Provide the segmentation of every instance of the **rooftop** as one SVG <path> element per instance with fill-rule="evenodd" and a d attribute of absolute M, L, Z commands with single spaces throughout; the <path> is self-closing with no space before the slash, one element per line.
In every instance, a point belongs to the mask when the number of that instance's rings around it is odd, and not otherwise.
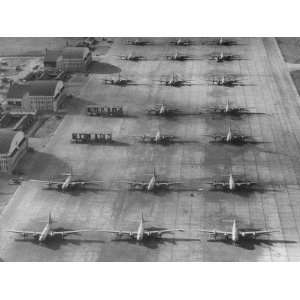
<path fill-rule="evenodd" d="M 19 84 L 21 83 L 14 83 L 10 86 L 7 94 L 7 98 L 10 99 L 18 98 L 19 99 L 21 98 L 28 92 L 30 96 L 53 96 L 55 93 L 56 88 L 59 81 L 55 80 L 39 80 L 35 81 L 29 81 L 25 83 Z"/>
<path fill-rule="evenodd" d="M 63 58 L 66 59 L 80 59 L 84 58 L 87 54 L 88 52 L 89 54 L 89 49 L 86 47 L 67 47 L 63 49 L 62 54 Z"/>

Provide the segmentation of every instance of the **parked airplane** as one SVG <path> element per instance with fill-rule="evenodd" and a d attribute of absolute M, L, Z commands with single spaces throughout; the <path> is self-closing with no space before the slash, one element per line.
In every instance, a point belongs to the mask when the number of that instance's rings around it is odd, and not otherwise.
<path fill-rule="evenodd" d="M 152 176 L 148 182 L 134 181 L 119 181 L 122 182 L 129 184 L 131 189 L 136 189 L 140 188 L 145 191 L 149 192 L 167 188 L 173 185 L 182 184 L 182 182 L 175 182 L 159 181 L 154 167 L 153 171 Z"/>
<path fill-rule="evenodd" d="M 176 114 L 180 111 L 178 109 L 174 108 L 170 108 L 168 107 L 164 104 L 157 104 L 152 108 L 147 110 L 147 113 L 152 115 L 167 116 L 171 116 Z"/>
<path fill-rule="evenodd" d="M 228 77 L 222 76 L 221 78 L 217 77 L 213 77 L 213 78 L 208 80 L 210 86 L 211 85 L 220 86 L 229 87 L 242 86 L 244 85 L 240 80 Z"/>
<path fill-rule="evenodd" d="M 150 45 L 152 43 L 149 41 L 144 41 L 137 39 L 135 40 L 129 40 L 127 41 L 127 45 L 142 46 Z"/>
<path fill-rule="evenodd" d="M 89 232 L 96 231 L 98 230 L 90 229 L 69 230 L 67 231 L 56 231 L 52 229 L 53 220 L 50 212 L 49 214 L 48 221 L 43 230 L 39 232 L 37 231 L 11 230 L 7 230 L 7 232 L 9 232 L 19 234 L 25 238 L 29 236 L 30 236 L 36 239 L 40 242 L 45 242 L 48 238 L 52 238 L 58 236 L 62 238 L 62 240 L 65 236 L 75 234 L 79 234 L 83 232 Z"/>
<path fill-rule="evenodd" d="M 208 182 L 208 184 L 212 185 L 214 188 L 219 189 L 226 192 L 230 192 L 238 190 L 248 189 L 253 186 L 257 184 L 257 182 L 253 181 L 248 181 L 236 180 L 232 174 L 229 174 L 229 177 L 227 181 L 216 181 Z"/>
<path fill-rule="evenodd" d="M 135 55 L 131 53 L 127 55 L 122 55 L 118 57 L 122 60 L 133 61 L 138 62 L 136 61 L 144 60 L 145 58 L 144 56 L 136 55 Z"/>
<path fill-rule="evenodd" d="M 166 56 L 167 60 L 178 61 L 185 61 L 191 59 L 191 57 L 187 55 L 182 55 L 177 52 L 173 55 L 168 55 Z"/>
<path fill-rule="evenodd" d="M 176 136 L 168 135 L 162 135 L 160 131 L 161 130 L 158 130 L 155 136 L 152 136 L 144 135 L 140 137 L 140 141 L 143 143 L 161 144 L 168 144 L 172 142 L 176 139 Z"/>
<path fill-rule="evenodd" d="M 179 39 L 175 41 L 170 41 L 169 43 L 170 45 L 181 46 L 190 46 L 194 43 L 190 40 L 185 40 Z"/>
<path fill-rule="evenodd" d="M 49 179 L 48 181 L 38 180 L 33 180 L 31 181 L 43 182 L 41 183 L 46 183 L 48 188 L 53 188 L 53 187 L 60 191 L 64 191 L 63 192 L 80 188 L 84 188 L 85 186 L 95 184 L 101 183 L 104 181 L 87 181 L 77 180 L 73 180 L 73 174 L 71 173 L 63 173 L 65 174 L 61 174 L 66 176 L 66 179 L 63 181 L 57 181 Z"/>
<path fill-rule="evenodd" d="M 117 79 L 104 79 L 104 83 L 106 84 L 122 86 L 123 87 L 131 83 L 132 81 L 133 80 L 126 79 L 122 79 L 120 74 L 119 74 Z"/>
<path fill-rule="evenodd" d="M 141 214 L 141 218 L 137 231 L 133 231 L 111 230 L 105 230 L 105 232 L 116 234 L 119 237 L 126 235 L 138 241 L 142 241 L 146 238 L 151 238 L 151 237 L 155 238 L 159 238 L 164 234 L 171 234 L 175 232 L 182 232 L 185 230 L 181 229 L 175 229 L 155 230 L 149 230 L 145 229 L 144 222 L 143 214 Z"/>
<path fill-rule="evenodd" d="M 238 228 L 236 220 L 234 220 L 233 223 L 231 231 L 214 230 L 200 229 L 199 231 L 201 232 L 208 233 L 210 237 L 210 238 L 214 238 L 216 240 L 217 236 L 222 236 L 226 238 L 224 239 L 230 239 L 233 243 L 237 243 L 241 238 L 255 238 L 262 235 L 267 235 L 271 234 L 275 232 L 279 232 L 279 230 L 259 230 L 245 231 L 241 229 Z"/>
<path fill-rule="evenodd" d="M 227 61 L 241 60 L 240 56 L 231 54 L 225 54 L 222 52 L 219 54 L 215 55 L 211 55 L 209 59 L 209 60 L 213 60 L 219 63 L 221 63 Z"/>
<path fill-rule="evenodd" d="M 262 113 L 258 113 L 249 111 L 248 108 L 238 107 L 232 107 L 230 104 L 229 100 L 227 99 L 225 107 L 221 107 L 217 106 L 209 108 L 208 109 L 209 112 L 212 113 L 226 115 L 239 116 L 243 114 L 248 114 L 246 115 L 255 114 L 264 114 Z"/>
<path fill-rule="evenodd" d="M 251 136 L 240 135 L 238 134 L 233 134 L 230 126 L 229 125 L 228 133 L 225 135 L 205 135 L 211 137 L 212 137 L 215 139 L 209 142 L 214 143 L 224 143 L 236 145 L 250 144 L 256 144 L 261 142 L 256 141 L 255 142 Z"/>
<path fill-rule="evenodd" d="M 159 82 L 163 85 L 173 87 L 191 86 L 191 81 L 189 80 L 180 80 L 178 76 L 173 73 L 172 76 L 172 78 L 168 80 L 159 80 Z"/>

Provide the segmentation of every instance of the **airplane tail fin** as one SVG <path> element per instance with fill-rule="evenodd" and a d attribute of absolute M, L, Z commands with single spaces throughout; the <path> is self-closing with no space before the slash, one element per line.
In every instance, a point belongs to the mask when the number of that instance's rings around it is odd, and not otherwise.
<path fill-rule="evenodd" d="M 51 212 L 49 212 L 48 220 L 48 224 L 52 224 L 53 222 L 53 218 Z"/>
<path fill-rule="evenodd" d="M 153 171 L 153 176 L 156 177 L 156 170 L 154 166 Z"/>
<path fill-rule="evenodd" d="M 141 212 L 141 222 L 144 223 L 144 221 L 145 221 L 143 216 L 143 212 Z"/>

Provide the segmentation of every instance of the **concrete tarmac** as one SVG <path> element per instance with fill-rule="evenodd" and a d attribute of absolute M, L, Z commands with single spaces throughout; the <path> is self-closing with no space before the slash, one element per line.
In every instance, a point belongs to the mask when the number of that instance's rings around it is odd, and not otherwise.
<path fill-rule="evenodd" d="M 106 74 L 91 74 L 87 77 L 76 75 L 67 85 L 66 90 L 75 96 L 64 106 L 68 112 L 47 145 L 42 150 L 27 155 L 18 168 L 29 178 L 46 180 L 70 169 L 82 179 L 106 181 L 98 189 L 69 193 L 45 190 L 42 184 L 30 181 L 23 182 L 3 212 L 0 221 L 0 259 L 7 261 L 300 261 L 299 235 L 300 223 L 299 178 L 300 104 L 298 95 L 274 38 L 234 38 L 239 43 L 228 48 L 203 44 L 204 39 L 194 37 L 195 45 L 188 47 L 176 47 L 168 45 L 169 38 L 153 38 L 154 45 L 141 47 L 127 46 L 125 38 L 118 38 L 108 52 L 101 58 L 101 62 L 106 64 Z M 145 115 L 147 108 L 159 103 L 164 103 L 188 112 L 194 112 L 216 104 L 225 104 L 228 98 L 234 104 L 268 114 L 268 116 L 257 115 L 231 121 L 231 127 L 242 133 L 270 143 L 237 147 L 212 145 L 204 134 L 224 133 L 230 119 L 201 116 L 184 116 L 169 120 Z M 163 180 L 185 181 L 185 186 L 201 187 L 201 182 L 225 175 L 230 172 L 264 183 L 270 189 L 243 195 L 208 191 L 172 190 L 168 192 L 155 194 L 129 191 L 127 185 L 115 183 L 120 180 L 147 180 L 154 167 Z M 7 233 L 5 229 L 41 230 L 50 210 L 56 221 L 53 228 L 66 229 L 89 228 L 136 230 L 142 211 L 148 228 L 183 228 L 187 230 L 156 240 L 150 240 L 140 243 L 102 233 L 92 233 L 72 236 L 42 244 Z M 231 219 L 237 219 L 240 227 L 255 229 L 261 228 L 280 229 L 279 233 L 234 245 L 224 241 L 207 241 L 207 236 L 196 231 L 201 228 L 231 230 Z M 120 145 L 111 146 L 70 144 L 71 134 L 77 132 L 112 131 L 113 137 Z M 115 119 L 90 117 L 84 113 L 87 104 L 120 105 L 133 117 Z M 147 134 L 154 135 L 159 128 L 163 134 L 175 135 L 185 140 L 198 141 L 193 143 L 164 146 L 137 143 L 135 136 Z M 232 88 L 208 86 L 206 80 L 212 74 L 237 74 L 246 85 Z M 194 85 L 177 88 L 161 86 L 155 81 L 174 72 L 187 80 L 193 80 Z M 218 63 L 204 59 L 209 54 L 223 50 L 239 55 L 246 60 Z M 125 87 L 105 85 L 102 80 L 116 76 L 119 68 L 123 77 L 133 80 L 137 84 Z M 162 56 L 172 54 L 177 50 L 182 54 L 193 55 L 196 59 L 183 62 L 166 61 Z M 118 56 L 132 53 L 150 58 L 146 61 L 132 62 L 118 60 Z"/>

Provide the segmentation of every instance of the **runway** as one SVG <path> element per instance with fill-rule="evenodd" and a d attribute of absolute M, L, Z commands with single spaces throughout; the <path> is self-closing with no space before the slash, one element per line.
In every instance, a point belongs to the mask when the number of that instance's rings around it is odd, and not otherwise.
<path fill-rule="evenodd" d="M 204 38 L 193 38 L 195 45 L 188 47 L 176 47 L 168 45 L 169 38 L 150 38 L 155 44 L 142 47 L 126 46 L 126 38 L 116 38 L 114 44 L 106 54 L 100 57 L 101 63 L 107 63 L 107 74 L 75 75 L 67 85 L 66 92 L 74 95 L 73 99 L 66 103 L 64 109 L 68 112 L 44 149 L 27 155 L 19 167 L 28 179 L 47 179 L 70 169 L 82 179 L 106 181 L 99 189 L 70 193 L 64 193 L 42 189 L 44 185 L 28 180 L 23 183 L 2 213 L 0 220 L 0 258 L 5 261 L 300 261 L 299 235 L 300 219 L 299 181 L 300 177 L 299 149 L 300 133 L 300 107 L 299 96 L 274 38 L 235 38 L 239 45 L 228 47 L 203 45 Z M 208 178 L 214 178 L 231 172 L 264 183 L 273 190 L 242 195 L 207 191 L 172 191 L 159 194 L 129 191 L 127 184 L 118 184 L 119 180 L 147 180 L 154 167 L 163 180 L 178 180 L 197 187 Z M 225 133 L 229 123 L 228 119 L 199 116 L 181 116 L 172 120 L 147 116 L 145 109 L 161 102 L 191 113 L 215 104 L 225 105 L 227 98 L 236 105 L 267 113 L 230 121 L 232 129 L 269 143 L 239 147 L 230 147 L 210 144 L 206 134 Z M 140 243 L 125 239 L 119 240 L 110 234 L 92 233 L 69 237 L 62 241 L 55 240 L 43 245 L 4 232 L 9 229 L 41 230 L 50 210 L 53 214 L 55 221 L 54 227 L 66 229 L 89 228 L 136 230 L 142 211 L 148 228 L 183 228 L 186 232 L 180 232 L 158 240 L 151 240 Z M 233 219 L 238 219 L 239 227 L 277 229 L 281 232 L 236 245 L 223 241 L 207 241 L 207 236 L 198 232 L 199 228 L 229 230 Z M 96 132 L 111 131 L 119 146 L 74 144 L 70 142 L 72 132 Z M 84 113 L 87 104 L 121 105 L 131 118 L 107 118 L 89 117 Z M 198 142 L 165 146 L 142 144 L 137 142 L 135 137 L 146 134 L 154 136 L 159 128 L 163 134 L 175 135 L 180 138 Z M 208 86 L 206 80 L 210 74 L 234 74 L 240 76 L 245 85 L 232 88 Z M 192 80 L 195 85 L 177 88 L 161 86 L 154 81 L 173 72 L 188 80 Z M 218 63 L 201 58 L 220 49 L 246 58 L 238 61 Z M 108 74 L 118 68 L 122 70 L 121 75 L 134 81 L 135 85 L 124 87 L 104 85 L 103 79 L 116 77 L 118 73 Z M 183 62 L 165 61 L 162 56 L 173 54 L 176 48 L 180 53 L 192 55 L 200 59 Z M 118 56 L 131 53 L 146 56 L 149 60 L 137 62 L 120 61 Z"/>

